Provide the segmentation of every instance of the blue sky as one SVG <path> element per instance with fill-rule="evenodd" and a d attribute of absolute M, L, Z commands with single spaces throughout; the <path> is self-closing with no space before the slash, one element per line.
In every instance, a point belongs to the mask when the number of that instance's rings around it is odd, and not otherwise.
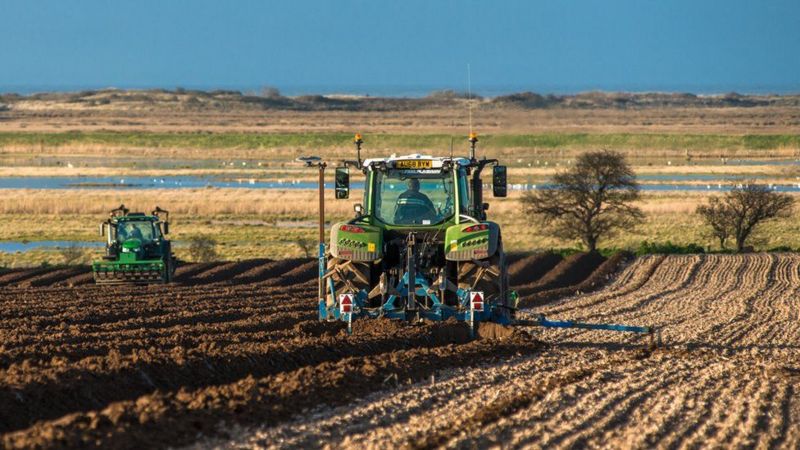
<path fill-rule="evenodd" d="M 561 0 L 539 1 L 364 1 L 346 0 L 241 1 L 169 0 L 154 1 L 46 0 L 32 1 L 0 0 L 0 91 L 97 87 L 188 87 L 253 89 L 272 85 L 286 92 L 313 91 L 318 92 L 347 91 L 359 93 L 408 92 L 444 88 L 465 90 L 469 62 L 474 90 L 481 94 L 526 89 L 545 93 L 593 90 L 728 92 L 800 91 L 800 0 L 746 1 Z"/>

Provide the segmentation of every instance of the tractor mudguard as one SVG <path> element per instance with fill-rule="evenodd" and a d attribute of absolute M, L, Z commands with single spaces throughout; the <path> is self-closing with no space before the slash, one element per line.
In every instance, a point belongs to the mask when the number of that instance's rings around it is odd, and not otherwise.
<path fill-rule="evenodd" d="M 348 260 L 359 262 L 369 262 L 379 260 L 383 255 L 383 234 L 380 228 L 361 223 L 351 221 L 334 224 L 331 229 L 330 242 L 330 253 L 333 257 Z"/>
<path fill-rule="evenodd" d="M 493 222 L 482 222 L 480 223 L 463 223 L 458 225 L 454 225 L 447 228 L 445 240 L 445 256 L 448 261 L 469 261 L 477 259 L 485 259 L 494 255 L 497 251 L 500 232 L 499 225 Z"/>

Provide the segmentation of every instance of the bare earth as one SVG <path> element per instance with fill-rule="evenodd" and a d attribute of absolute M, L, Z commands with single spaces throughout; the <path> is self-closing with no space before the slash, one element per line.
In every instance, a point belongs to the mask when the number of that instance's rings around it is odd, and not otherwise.
<path fill-rule="evenodd" d="M 439 373 L 434 380 L 384 391 L 337 409 L 318 409 L 294 421 L 271 427 L 237 430 L 231 441 L 208 441 L 195 447 L 263 448 L 329 447 L 336 448 L 428 448 L 442 446 L 453 448 L 498 447 L 533 448 L 800 448 L 800 297 L 800 257 L 796 255 L 756 254 L 738 255 L 647 257 L 636 260 L 603 290 L 562 300 L 534 310 L 553 317 L 591 321 L 657 325 L 667 347 L 648 352 L 643 338 L 607 332 L 530 329 L 535 337 L 551 345 L 539 354 L 511 358 L 502 363 L 470 369 L 453 369 Z"/>

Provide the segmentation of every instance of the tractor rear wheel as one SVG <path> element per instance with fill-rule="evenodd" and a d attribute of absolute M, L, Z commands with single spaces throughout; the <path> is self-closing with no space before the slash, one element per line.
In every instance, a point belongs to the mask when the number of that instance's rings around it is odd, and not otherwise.
<path fill-rule="evenodd" d="M 492 257 L 482 260 L 465 261 L 458 264 L 458 285 L 460 289 L 484 292 L 486 303 L 492 303 L 502 306 L 497 309 L 499 315 L 509 320 L 514 319 L 514 309 L 507 306 L 509 294 L 509 281 L 507 269 L 506 256 L 503 250 L 502 243 L 499 243 L 497 251 Z"/>
<path fill-rule="evenodd" d="M 344 293 L 351 293 L 355 294 L 362 290 L 370 292 L 374 284 L 372 281 L 373 269 L 373 263 L 369 262 L 356 262 L 339 258 L 329 257 L 327 265 L 327 272 L 333 281 L 334 289 L 337 295 Z M 326 282 L 325 290 L 326 292 L 326 303 L 329 308 L 334 306 L 337 299 L 333 297 Z"/>

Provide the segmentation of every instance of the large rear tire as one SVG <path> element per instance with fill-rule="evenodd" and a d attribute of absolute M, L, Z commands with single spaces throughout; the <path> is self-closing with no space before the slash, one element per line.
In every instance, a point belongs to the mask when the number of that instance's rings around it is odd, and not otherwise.
<path fill-rule="evenodd" d="M 508 305 L 510 292 L 509 287 L 509 281 L 506 258 L 501 242 L 499 242 L 497 251 L 492 257 L 482 260 L 467 261 L 458 263 L 458 287 L 465 290 L 483 291 L 486 303 L 493 303 L 500 306 L 497 310 L 499 316 L 508 320 L 513 320 L 516 311 Z"/>
<path fill-rule="evenodd" d="M 334 289 L 337 295 L 344 293 L 357 293 L 362 290 L 369 293 L 373 286 L 372 279 L 372 274 L 373 264 L 370 262 L 357 262 L 333 257 L 329 257 L 327 264 L 327 271 L 333 281 Z M 330 290 L 326 282 L 325 290 L 326 294 L 326 303 L 329 308 L 335 306 L 336 300 L 331 294 Z"/>

